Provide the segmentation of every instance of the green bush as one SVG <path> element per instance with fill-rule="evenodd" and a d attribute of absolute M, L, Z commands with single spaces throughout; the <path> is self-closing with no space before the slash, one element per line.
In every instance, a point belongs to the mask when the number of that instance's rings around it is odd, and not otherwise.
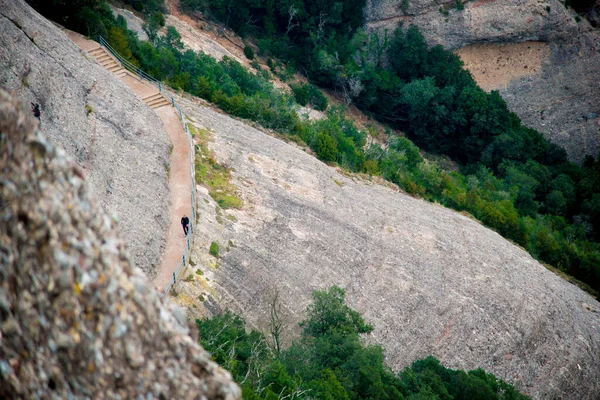
<path fill-rule="evenodd" d="M 326 111 L 328 104 L 328 100 L 323 94 L 316 86 L 304 83 L 298 84 L 291 84 L 290 87 L 291 88 L 297 103 L 303 106 L 310 105 L 315 109 L 321 111 Z"/>
<path fill-rule="evenodd" d="M 253 60 L 255 56 L 254 50 L 251 46 L 247 45 L 246 45 L 243 50 L 244 54 L 248 60 Z"/>
<path fill-rule="evenodd" d="M 335 161 L 338 153 L 336 143 L 334 139 L 326 133 L 320 133 L 317 138 L 315 148 L 316 154 L 319 159 L 326 162 L 331 162 Z"/>
<path fill-rule="evenodd" d="M 210 254 L 216 258 L 219 258 L 219 246 L 217 242 L 213 241 L 210 246 L 209 253 Z"/>

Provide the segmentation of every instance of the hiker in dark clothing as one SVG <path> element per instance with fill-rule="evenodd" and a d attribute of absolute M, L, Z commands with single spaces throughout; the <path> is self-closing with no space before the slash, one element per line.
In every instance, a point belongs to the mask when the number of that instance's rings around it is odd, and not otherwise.
<path fill-rule="evenodd" d="M 32 106 L 31 110 L 35 118 L 36 117 L 41 123 L 41 114 L 40 105 L 36 103 L 31 102 L 31 106 Z"/>
<path fill-rule="evenodd" d="M 187 236 L 189 228 L 189 219 L 185 214 L 181 219 L 181 224 L 183 228 L 184 232 L 185 235 Z"/>

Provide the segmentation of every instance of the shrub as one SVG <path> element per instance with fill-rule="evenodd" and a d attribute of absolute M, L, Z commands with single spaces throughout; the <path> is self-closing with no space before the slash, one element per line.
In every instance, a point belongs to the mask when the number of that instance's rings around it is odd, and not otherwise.
<path fill-rule="evenodd" d="M 315 150 L 318 158 L 323 161 L 327 162 L 331 162 L 335 161 L 338 153 L 337 146 L 335 141 L 332 137 L 325 133 L 320 133 L 317 138 Z"/>
<path fill-rule="evenodd" d="M 219 258 L 219 246 L 217 242 L 213 241 L 210 246 L 209 253 L 216 258 Z"/>
<path fill-rule="evenodd" d="M 253 60 L 255 56 L 254 50 L 251 46 L 247 45 L 246 45 L 243 50 L 244 54 L 248 60 Z"/>
<path fill-rule="evenodd" d="M 315 86 L 304 83 L 298 84 L 291 84 L 290 87 L 291 88 L 297 103 L 303 106 L 309 104 L 315 109 L 321 111 L 326 111 L 328 104 L 328 100 L 319 89 Z"/>

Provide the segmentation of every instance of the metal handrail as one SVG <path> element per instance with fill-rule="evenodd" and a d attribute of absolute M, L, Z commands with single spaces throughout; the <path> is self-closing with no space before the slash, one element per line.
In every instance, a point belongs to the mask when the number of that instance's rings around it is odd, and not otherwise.
<path fill-rule="evenodd" d="M 137 67 L 127 60 L 122 57 L 102 36 L 99 36 L 99 43 L 107 49 L 120 63 L 124 68 L 133 73 L 141 78 L 149 81 L 161 89 L 163 84 L 158 80 L 154 78 Z"/>
<path fill-rule="evenodd" d="M 146 73 L 125 59 L 100 35 L 99 40 L 100 45 L 106 48 L 119 62 L 123 67 L 134 74 L 158 87 L 159 91 L 162 95 L 166 95 L 170 99 L 172 106 L 176 108 L 184 128 L 189 140 L 190 150 L 190 168 L 191 186 L 191 195 L 192 217 L 188 234 L 186 240 L 186 244 L 182 256 L 173 272 L 173 280 L 166 285 L 163 290 L 163 294 L 167 294 L 172 287 L 177 283 L 177 279 L 180 274 L 185 268 L 189 257 L 190 247 L 190 240 L 194 231 L 196 218 L 195 195 L 195 155 L 193 143 L 193 138 L 188 128 L 185 117 L 179 105 L 175 102 L 174 98 L 164 87 L 161 82 Z"/>

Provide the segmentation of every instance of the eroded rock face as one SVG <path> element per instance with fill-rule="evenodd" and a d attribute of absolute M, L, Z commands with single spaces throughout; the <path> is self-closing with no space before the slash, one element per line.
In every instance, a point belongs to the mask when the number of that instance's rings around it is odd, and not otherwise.
<path fill-rule="evenodd" d="M 533 0 L 483 0 L 464 2 L 464 10 L 458 10 L 454 0 L 433 1 L 429 0 L 408 0 L 406 9 L 402 11 L 402 1 L 394 0 L 368 0 L 365 10 L 366 28 L 372 28 L 394 30 L 401 20 L 419 26 L 423 34 L 430 44 L 441 44 L 446 48 L 452 50 L 469 44 L 485 42 L 559 41 L 569 40 L 579 32 L 574 14 L 569 13 L 558 0 L 547 0 L 543 1 Z"/>
<path fill-rule="evenodd" d="M 233 399 L 240 397 L 240 392 L 228 373 L 217 366 L 190 335 L 183 311 L 174 309 L 158 296 L 140 269 L 132 267 L 126 255 L 123 241 L 118 237 L 114 221 L 98 209 L 87 190 L 82 171 L 66 158 L 62 150 L 53 148 L 39 131 L 26 110 L 20 110 L 16 100 L 0 89 L 0 246 L 0 398 L 92 398 Z"/>
<path fill-rule="evenodd" d="M 13 92 L 25 103 L 33 102 L 41 105 L 41 131 L 57 146 L 65 150 L 81 168 L 92 191 L 104 211 L 117 216 L 129 252 L 135 265 L 142 268 L 149 276 L 153 276 L 163 254 L 169 202 L 169 194 L 167 173 L 170 142 L 159 118 L 126 86 L 110 73 L 102 68 L 92 57 L 84 53 L 59 29 L 36 12 L 21 0 L 0 0 L 0 85 Z"/>
<path fill-rule="evenodd" d="M 211 146 L 219 162 L 234 168 L 233 181 L 239 188 L 244 204 L 242 210 L 221 210 L 207 192 L 199 187 L 197 206 L 201 221 L 196 227 L 192 259 L 203 274 L 193 272 L 193 280 L 179 283 L 177 301 L 187 305 L 199 297 L 205 300 L 194 306 L 210 314 L 226 308 L 241 312 L 251 324 L 268 332 L 270 291 L 278 290 L 288 319 L 284 340 L 289 341 L 298 331 L 297 322 L 303 319 L 313 290 L 338 285 L 347 289 L 347 301 L 376 329 L 367 339 L 385 346 L 387 364 L 397 371 L 415 360 L 433 354 L 449 367 L 468 369 L 481 367 L 514 384 L 521 390 L 537 398 L 560 399 L 597 399 L 600 395 L 600 304 L 590 296 L 545 268 L 524 251 L 468 217 L 439 206 L 405 195 L 391 188 L 345 176 L 301 150 L 190 100 L 178 99 L 192 122 L 213 131 L 214 142 Z M 208 253 L 213 240 L 221 246 L 219 261 Z"/>
<path fill-rule="evenodd" d="M 557 0 L 481 0 L 464 2 L 464 10 L 457 9 L 455 0 L 432 1 L 428 0 L 368 0 L 365 14 L 367 30 L 382 32 L 387 29 L 391 32 L 401 23 L 418 25 L 430 45 L 440 44 L 451 51 L 471 46 L 467 51 L 471 55 L 478 50 L 476 46 L 483 45 L 481 55 L 481 65 L 472 66 L 476 80 L 484 84 L 488 90 L 499 90 L 511 110 L 518 114 L 525 124 L 544 133 L 548 139 L 566 149 L 570 159 L 581 163 L 586 155 L 596 156 L 600 150 L 600 31 Z M 489 76 L 480 72 L 494 73 L 497 69 L 510 68 L 504 57 L 507 45 L 530 43 L 536 47 L 538 42 L 547 43 L 547 50 L 540 53 L 538 58 L 517 62 L 514 68 L 523 68 L 522 75 L 516 70 L 508 83 L 501 79 L 496 85 L 488 86 Z M 497 51 L 489 55 L 490 47 L 496 46 Z"/>

